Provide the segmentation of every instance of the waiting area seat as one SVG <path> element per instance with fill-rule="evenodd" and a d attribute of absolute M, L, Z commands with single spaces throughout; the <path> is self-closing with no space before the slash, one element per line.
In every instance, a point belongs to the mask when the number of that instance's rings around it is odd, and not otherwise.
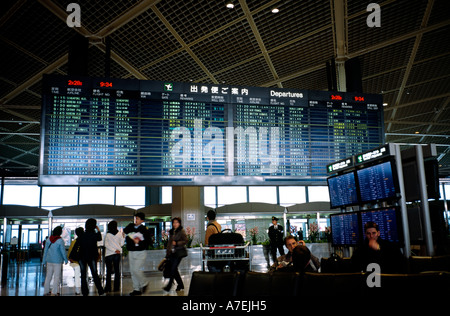
<path fill-rule="evenodd" d="M 188 296 L 223 296 L 246 297 L 302 296 L 314 294 L 339 297 L 351 295 L 360 297 L 370 295 L 392 296 L 399 295 L 428 295 L 440 296 L 450 292 L 450 272 L 436 272 L 405 274 L 380 274 L 376 275 L 369 273 L 307 273 L 302 274 L 294 272 L 267 273 L 253 272 L 220 273 L 204 272 L 193 272 Z"/>
<path fill-rule="evenodd" d="M 450 272 L 450 255 L 442 255 L 440 256 L 412 256 L 403 263 L 404 267 L 401 272 L 406 273 L 415 273 L 430 272 L 441 271 Z M 351 258 L 329 257 L 331 258 L 321 258 L 321 272 L 328 273 L 348 273 L 357 272 L 355 268 L 352 264 Z"/>
<path fill-rule="evenodd" d="M 207 297 L 228 296 L 236 296 L 238 289 L 240 285 L 243 274 L 240 272 L 213 272 L 195 271 L 192 275 L 189 291 L 189 296 L 203 296 Z"/>
<path fill-rule="evenodd" d="M 241 296 L 256 296 L 260 297 L 267 296 L 295 296 L 298 294 L 300 275 L 299 273 L 279 272 L 271 273 L 251 272 L 247 272 L 244 277 L 238 294 Z"/>
<path fill-rule="evenodd" d="M 409 259 L 409 272 L 414 273 L 419 273 L 429 271 L 445 271 L 450 272 L 450 255 L 444 255 L 440 256 L 411 256 Z"/>

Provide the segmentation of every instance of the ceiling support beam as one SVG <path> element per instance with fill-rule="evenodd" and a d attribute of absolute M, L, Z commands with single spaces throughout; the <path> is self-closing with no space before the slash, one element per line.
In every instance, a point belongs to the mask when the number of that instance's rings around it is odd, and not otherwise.
<path fill-rule="evenodd" d="M 390 123 L 402 125 L 409 125 L 420 126 L 429 125 L 430 123 L 431 122 L 418 121 L 414 121 L 396 120 L 392 121 L 388 120 L 389 121 L 385 121 L 385 123 Z M 445 126 L 450 127 L 450 123 L 442 123 L 434 121 L 430 124 L 437 126 Z M 448 99 L 446 103 L 448 104 Z"/>
<path fill-rule="evenodd" d="M 450 93 L 446 93 L 444 94 L 438 95 L 431 97 L 426 98 L 410 102 L 397 105 L 388 107 L 384 109 L 385 112 L 388 111 L 401 108 L 406 107 L 420 103 L 434 100 L 449 97 L 450 95 Z"/>
<path fill-rule="evenodd" d="M 345 63 L 348 58 L 347 55 L 348 44 L 346 34 L 346 30 L 345 9 L 344 0 L 333 0 L 333 18 L 335 50 L 335 62 L 336 66 L 337 82 L 337 87 L 338 91 L 345 92 L 347 91 L 346 82 Z"/>
<path fill-rule="evenodd" d="M 0 110 L 3 110 L 3 104 L 12 99 L 21 93 L 41 80 L 43 74 L 51 73 L 66 63 L 68 59 L 68 54 L 65 54 L 57 60 L 51 64 L 46 67 L 38 73 L 31 77 L 23 83 L 17 87 L 0 100 Z"/>
<path fill-rule="evenodd" d="M 110 35 L 121 27 L 140 15 L 153 7 L 162 0 L 143 0 L 118 17 L 111 23 L 105 26 L 99 31 L 95 35 L 100 38 L 104 38 Z"/>
<path fill-rule="evenodd" d="M 437 30 L 446 27 L 450 25 L 450 19 L 449 19 L 442 22 L 434 24 L 430 26 L 426 27 L 420 29 L 391 39 L 357 51 L 348 53 L 348 57 L 351 58 L 366 54 L 373 51 L 389 46 L 396 43 L 416 37 L 421 34 L 423 34 Z"/>
<path fill-rule="evenodd" d="M 441 115 L 446 109 L 450 103 L 450 97 L 448 98 L 447 98 L 441 108 L 435 110 L 437 111 L 430 123 L 427 128 L 425 132 L 425 134 L 429 133 L 430 132 L 432 127 L 438 125 L 440 125 L 440 123 L 438 123 L 438 120 Z M 424 138 L 423 136 L 420 141 L 421 143 L 424 139 Z M 450 126 L 450 124 L 446 124 L 444 125 Z"/>
<path fill-rule="evenodd" d="M 262 84 L 261 87 L 269 87 L 277 84 L 283 82 L 303 76 L 318 70 L 323 69 L 326 67 L 324 63 L 320 65 L 315 66 L 302 70 L 272 81 Z"/>
<path fill-rule="evenodd" d="M 423 33 L 420 33 L 416 36 L 414 44 L 403 78 L 397 97 L 394 103 L 394 107 L 400 104 L 412 67 L 418 50 L 419 48 Z M 426 27 L 429 19 L 434 2 L 434 0 L 428 0 L 427 7 L 424 14 L 421 25 L 421 29 Z M 395 107 L 391 113 L 390 120 L 394 120 L 397 110 Z M 389 132 L 392 126 L 392 123 L 389 123 L 385 130 Z"/>
<path fill-rule="evenodd" d="M 158 17 L 170 32 L 181 45 L 184 49 L 206 74 L 214 83 L 218 84 L 217 80 L 213 75 L 195 54 L 192 50 L 184 41 L 181 37 L 172 26 L 159 10 L 154 6 L 150 8 L 153 10 L 153 11 Z"/>
<path fill-rule="evenodd" d="M 264 58 L 275 80 L 279 79 L 279 77 L 274 66 L 272 62 L 269 54 L 266 48 L 258 29 L 255 23 L 251 12 L 245 0 L 239 0 L 240 5 L 252 30 L 254 36 L 256 40 Z M 279 88 L 283 87 L 281 82 L 278 82 L 277 84 Z"/>
<path fill-rule="evenodd" d="M 132 66 L 121 57 L 115 53 L 116 52 L 111 51 L 111 57 L 114 61 L 120 65 L 126 70 L 133 74 L 136 78 L 141 79 L 148 79 L 144 75 L 140 73 L 137 69 Z M 50 0 L 38 0 L 41 4 L 63 21 L 66 22 L 67 17 L 68 13 L 61 8 L 61 7 Z M 74 27 L 73 29 L 83 36 L 88 38 L 100 49 L 104 52 L 106 49 L 106 45 L 101 42 L 101 38 L 97 35 L 93 34 L 82 25 L 79 27 Z M 111 29 L 107 28 L 103 30 L 104 34 L 110 34 L 111 30 L 109 33 L 106 31 Z M 128 14 L 125 12 L 125 17 L 129 18 Z M 117 28 L 117 25 L 113 25 L 113 27 Z"/>

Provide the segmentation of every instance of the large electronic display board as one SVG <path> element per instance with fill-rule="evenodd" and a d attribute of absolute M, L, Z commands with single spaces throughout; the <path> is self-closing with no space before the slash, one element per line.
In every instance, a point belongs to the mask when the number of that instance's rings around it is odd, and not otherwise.
<path fill-rule="evenodd" d="M 333 208 L 343 207 L 355 205 L 359 204 L 356 181 L 354 172 L 350 172 L 330 177 L 327 180 L 329 192 L 330 200 L 330 207 Z"/>
<path fill-rule="evenodd" d="M 362 238 L 361 233 L 359 215 L 357 212 L 351 212 L 347 213 L 332 214 L 330 215 L 331 229 L 331 234 L 332 242 L 333 246 L 355 246 L 360 243 Z"/>
<path fill-rule="evenodd" d="M 399 192 L 398 179 L 397 179 L 395 167 L 392 161 L 389 161 L 363 168 L 356 171 L 359 185 L 360 199 L 360 203 L 377 202 L 396 198 Z"/>
<path fill-rule="evenodd" d="M 402 241 L 402 237 L 401 228 L 398 224 L 399 220 L 399 213 L 394 206 L 390 208 L 360 211 L 361 219 L 361 230 L 363 235 L 365 234 L 364 225 L 368 222 L 374 222 L 378 225 L 380 232 L 380 237 L 384 240 L 396 243 L 400 243 Z"/>
<path fill-rule="evenodd" d="M 267 185 L 320 184 L 326 183 L 326 164 L 365 151 L 384 143 L 382 100 L 381 95 L 340 93 L 322 91 L 236 86 L 228 85 L 137 80 L 132 79 L 95 78 L 49 75 L 43 77 L 43 97 L 39 181 L 41 185 Z"/>

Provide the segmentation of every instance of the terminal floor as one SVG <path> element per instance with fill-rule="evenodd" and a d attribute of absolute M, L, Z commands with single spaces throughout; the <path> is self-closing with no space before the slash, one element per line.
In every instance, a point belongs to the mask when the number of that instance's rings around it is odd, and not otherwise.
<path fill-rule="evenodd" d="M 45 271 L 39 259 L 31 260 L 18 263 L 14 262 L 10 263 L 8 269 L 9 274 L 6 283 L 1 286 L 0 291 L 0 296 L 44 296 L 44 291 Z M 189 288 L 191 275 L 193 271 L 180 271 L 184 283 L 185 291 L 175 291 L 176 285 L 176 281 L 171 292 L 165 292 L 162 288 L 167 284 L 168 280 L 164 279 L 161 272 L 148 272 L 144 274 L 148 278 L 149 286 L 143 296 L 187 296 Z M 73 268 L 69 265 L 63 265 L 63 272 L 61 296 L 76 296 L 74 284 L 74 275 Z M 106 296 L 127 296 L 133 291 L 131 277 L 130 275 L 123 275 L 121 282 L 121 292 L 107 293 Z M 89 296 L 98 296 L 94 283 L 89 282 L 90 293 Z"/>
<path fill-rule="evenodd" d="M 31 260 L 19 262 L 13 261 L 9 263 L 8 270 L 8 276 L 5 283 L 1 285 L 0 292 L 0 296 L 44 296 L 44 291 L 45 271 L 39 259 L 31 259 Z M 157 271 L 151 272 L 146 272 L 145 275 L 149 281 L 149 285 L 146 291 L 142 296 L 187 296 L 189 291 L 190 281 L 193 272 L 199 268 L 197 266 L 193 266 L 188 269 L 180 269 L 180 274 L 184 284 L 184 290 L 180 291 L 175 291 L 176 287 L 175 281 L 170 293 L 162 289 L 167 284 L 168 280 L 162 277 L 162 273 Z M 69 265 L 63 265 L 63 272 L 61 292 L 61 296 L 76 296 L 74 284 L 74 269 Z M 131 277 L 129 274 L 123 274 L 121 281 L 121 292 L 106 293 L 106 296 L 127 296 L 133 291 Z M 97 291 L 92 281 L 89 284 L 90 291 L 89 296 L 98 296 Z M 267 267 L 254 267 L 256 271 L 263 271 Z M 104 286 L 104 280 L 102 282 Z"/>

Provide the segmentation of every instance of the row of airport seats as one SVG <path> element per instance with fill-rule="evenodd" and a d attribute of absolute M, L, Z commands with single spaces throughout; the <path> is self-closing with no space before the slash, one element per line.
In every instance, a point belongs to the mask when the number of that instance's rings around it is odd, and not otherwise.
<path fill-rule="evenodd" d="M 404 264 L 404 268 L 402 272 L 409 273 L 419 273 L 435 271 L 443 271 L 450 272 L 450 255 L 444 255 L 440 256 L 412 256 L 405 260 Z M 356 272 L 354 266 L 352 265 L 351 258 L 339 258 L 335 260 L 327 260 L 330 258 L 321 258 L 321 272 L 328 273 L 349 273 Z"/>
<path fill-rule="evenodd" d="M 188 295 L 192 297 L 251 297 L 302 296 L 314 293 L 337 296 L 349 295 L 364 296 L 369 294 L 392 295 L 405 294 L 416 295 L 425 291 L 427 295 L 434 294 L 438 295 L 450 292 L 450 273 L 445 271 L 437 272 L 406 274 L 380 274 L 376 285 L 374 288 L 374 275 L 367 273 L 315 273 L 277 272 L 273 273 L 251 272 L 214 272 L 194 271 L 192 276 Z"/>

